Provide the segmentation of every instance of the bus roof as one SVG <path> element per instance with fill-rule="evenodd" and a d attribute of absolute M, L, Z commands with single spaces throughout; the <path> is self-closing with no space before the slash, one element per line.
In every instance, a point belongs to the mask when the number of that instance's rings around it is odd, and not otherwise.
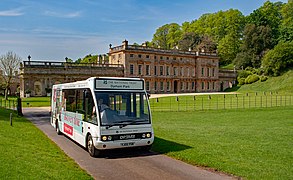
<path fill-rule="evenodd" d="M 61 84 L 53 85 L 53 88 L 70 89 L 93 88 L 93 90 L 144 90 L 144 80 L 141 78 L 135 78 L 115 77 L 91 77 L 85 80 Z"/>

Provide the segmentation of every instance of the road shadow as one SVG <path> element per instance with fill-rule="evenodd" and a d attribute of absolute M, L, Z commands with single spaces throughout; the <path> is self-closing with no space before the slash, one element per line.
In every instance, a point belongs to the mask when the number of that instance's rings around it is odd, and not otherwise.
<path fill-rule="evenodd" d="M 160 138 L 161 137 L 155 137 L 155 140 L 153 145 L 152 150 L 161 154 L 165 154 L 170 152 L 174 152 L 181 151 L 192 148 L 193 147 L 189 146 L 172 141 Z"/>
<path fill-rule="evenodd" d="M 160 154 L 165 154 L 169 152 L 175 152 L 185 150 L 190 148 L 192 147 L 188 146 L 171 141 L 167 140 L 157 137 L 155 137 L 155 140 L 153 145 L 151 151 L 141 150 L 143 149 L 137 148 L 117 149 L 104 151 L 101 155 L 102 158 L 113 159 L 124 158 L 139 157 L 148 156 L 152 156 Z"/>
<path fill-rule="evenodd" d="M 158 155 L 158 153 L 150 151 L 139 149 L 141 148 L 126 148 L 122 149 L 115 149 L 103 151 L 102 152 L 100 156 L 97 158 L 114 159 L 118 159 L 129 158 L 140 157 L 151 156 Z"/>

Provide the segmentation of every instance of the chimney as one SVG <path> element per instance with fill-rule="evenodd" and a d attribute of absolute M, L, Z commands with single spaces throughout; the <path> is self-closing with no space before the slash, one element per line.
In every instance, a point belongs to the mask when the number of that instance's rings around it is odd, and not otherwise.
<path fill-rule="evenodd" d="M 128 46 L 128 41 L 125 39 L 122 43 L 125 48 Z"/>

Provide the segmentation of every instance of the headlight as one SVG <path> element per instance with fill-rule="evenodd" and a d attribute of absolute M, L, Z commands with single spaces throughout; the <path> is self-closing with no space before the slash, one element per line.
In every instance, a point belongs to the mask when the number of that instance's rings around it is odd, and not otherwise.
<path fill-rule="evenodd" d="M 146 136 L 148 138 L 152 137 L 151 136 L 151 133 L 147 133 Z"/>
<path fill-rule="evenodd" d="M 108 140 L 111 141 L 112 140 L 112 136 L 108 136 Z"/>
<path fill-rule="evenodd" d="M 107 136 L 102 136 L 102 140 L 105 141 L 107 140 Z"/>

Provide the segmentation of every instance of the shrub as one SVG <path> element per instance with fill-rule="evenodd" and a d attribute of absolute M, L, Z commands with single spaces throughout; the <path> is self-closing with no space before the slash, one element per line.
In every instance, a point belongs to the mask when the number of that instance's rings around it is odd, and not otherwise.
<path fill-rule="evenodd" d="M 253 75 L 249 75 L 245 80 L 245 84 L 251 84 L 259 80 L 259 76 L 255 74 L 251 74 Z"/>
<path fill-rule="evenodd" d="M 253 73 L 249 72 L 251 71 L 242 70 L 240 71 L 238 71 L 238 77 L 241 78 L 246 78 Z"/>
<path fill-rule="evenodd" d="M 263 82 L 267 80 L 268 78 L 268 77 L 263 75 L 263 76 L 260 77 L 261 82 Z"/>
<path fill-rule="evenodd" d="M 245 83 L 245 78 L 237 78 L 239 86 L 240 85 L 246 84 Z"/>

